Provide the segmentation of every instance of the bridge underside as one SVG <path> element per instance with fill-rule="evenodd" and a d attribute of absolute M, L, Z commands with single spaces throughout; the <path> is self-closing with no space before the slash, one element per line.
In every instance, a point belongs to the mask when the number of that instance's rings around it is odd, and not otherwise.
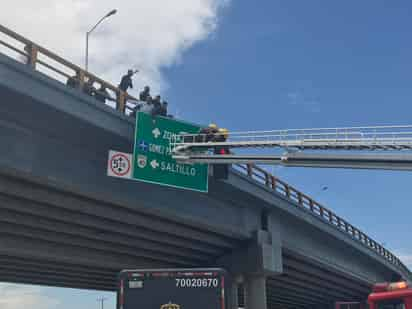
<path fill-rule="evenodd" d="M 64 195 L 48 190 L 47 196 L 42 194 L 43 187 L 30 183 L 25 183 L 3 175 L 0 179 L 0 281 L 111 291 L 116 290 L 116 277 L 119 271 L 124 268 L 213 266 L 216 259 L 237 247 L 241 247 L 248 241 L 241 238 L 231 238 L 225 235 L 213 234 L 174 222 L 146 216 L 137 212 L 117 208 L 90 200 L 86 201 L 82 197 Z M 326 306 L 337 300 L 363 300 L 369 290 L 369 285 L 327 268 L 295 253 L 284 250 L 283 256 L 283 274 L 267 278 L 267 300 L 269 308 Z M 69 209 L 68 204 L 78 205 L 78 210 Z M 124 223 L 123 217 L 129 217 L 132 222 Z"/>
<path fill-rule="evenodd" d="M 35 182 L 23 181 L 14 175 L 3 171 L 0 177 L 0 281 L 88 289 L 116 291 L 116 275 L 123 268 L 183 267 L 214 267 L 218 258 L 248 244 L 249 240 L 241 236 L 236 237 L 207 231 L 171 220 L 167 220 L 58 190 L 53 190 Z M 352 300 L 362 299 L 369 292 L 369 284 L 331 269 L 285 248 L 282 255 L 283 273 L 278 276 L 267 277 L 267 300 L 269 308 L 309 307 L 315 305 L 329 305 L 337 300 Z M 243 302 L 242 293 L 239 301 Z"/>
<path fill-rule="evenodd" d="M 348 301 L 360 301 L 365 299 L 370 289 L 368 285 L 357 282 L 348 278 L 342 278 L 340 274 L 326 271 L 318 266 L 311 264 L 291 256 L 285 255 L 284 260 L 285 271 L 283 275 L 267 278 L 266 290 L 268 308 L 293 308 L 328 307 L 337 300 Z M 43 285 L 97 290 L 116 291 L 116 278 L 119 269 L 113 269 L 76 265 L 53 261 L 29 259 L 7 256 L 0 256 L 0 262 L 2 263 L 0 281 Z M 136 259 L 136 267 L 153 267 L 153 261 L 150 265 Z M 239 292 L 239 305 L 244 306 L 244 294 L 240 285 Z"/>

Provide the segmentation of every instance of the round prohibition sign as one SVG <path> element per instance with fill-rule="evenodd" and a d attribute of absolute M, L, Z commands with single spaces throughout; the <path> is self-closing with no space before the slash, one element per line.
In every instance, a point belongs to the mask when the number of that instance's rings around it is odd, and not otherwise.
<path fill-rule="evenodd" d="M 128 157 L 123 154 L 116 154 L 111 158 L 110 163 L 110 168 L 113 173 L 117 176 L 124 176 L 129 173 L 129 172 L 131 168 L 131 163 Z"/>

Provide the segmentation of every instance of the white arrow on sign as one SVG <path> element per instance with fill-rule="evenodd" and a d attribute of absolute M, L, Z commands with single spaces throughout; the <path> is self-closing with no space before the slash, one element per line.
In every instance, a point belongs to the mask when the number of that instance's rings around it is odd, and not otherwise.
<path fill-rule="evenodd" d="M 155 128 L 152 132 L 155 138 L 157 139 L 161 134 L 160 130 L 157 128 Z"/>
<path fill-rule="evenodd" d="M 152 160 L 150 163 L 150 164 L 153 169 L 157 169 L 159 167 L 159 163 L 155 160 Z"/>

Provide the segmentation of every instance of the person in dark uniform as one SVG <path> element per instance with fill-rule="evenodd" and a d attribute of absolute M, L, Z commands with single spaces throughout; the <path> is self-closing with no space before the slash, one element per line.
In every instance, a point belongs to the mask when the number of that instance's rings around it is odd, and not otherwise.
<path fill-rule="evenodd" d="M 207 135 L 206 136 L 206 142 L 214 141 L 215 137 L 216 139 L 216 135 L 219 131 L 219 130 L 217 126 L 217 125 L 212 123 L 212 124 L 209 125 L 209 131 Z"/>
<path fill-rule="evenodd" d="M 152 116 L 156 116 L 160 114 L 161 110 L 161 97 L 162 96 L 158 95 L 152 100 L 153 107 L 152 112 Z"/>
<path fill-rule="evenodd" d="M 196 142 L 208 142 L 212 141 L 216 133 L 218 133 L 218 129 L 216 124 L 212 123 L 208 125 L 210 126 L 201 129 L 198 136 L 196 136 L 195 141 Z"/>
<path fill-rule="evenodd" d="M 161 107 L 159 115 L 162 116 L 166 117 L 168 112 L 168 102 L 164 101 L 163 100 Z"/>
<path fill-rule="evenodd" d="M 110 97 L 109 93 L 107 91 L 105 86 L 103 85 L 101 85 L 101 87 L 95 91 L 95 93 L 94 97 L 99 101 L 103 103 L 104 103 L 107 101 L 105 100 L 110 98 Z"/>
<path fill-rule="evenodd" d="M 119 88 L 125 92 L 130 88 L 132 89 L 133 87 L 132 77 L 134 73 L 133 70 L 128 70 L 128 73 L 122 77 L 121 81 L 119 85 Z"/>
<path fill-rule="evenodd" d="M 217 164 L 213 165 L 213 175 L 215 179 L 226 179 L 228 178 L 229 170 L 229 164 Z M 228 129 L 220 128 L 215 136 L 213 140 L 215 142 L 226 142 L 229 136 L 229 131 L 227 130 Z M 217 155 L 228 155 L 230 154 L 230 150 L 228 146 L 218 146 L 214 148 L 214 154 Z"/>
<path fill-rule="evenodd" d="M 229 135 L 229 133 L 227 129 L 223 128 L 219 128 L 217 133 L 215 134 L 214 141 L 217 142 L 225 142 L 227 139 Z"/>
<path fill-rule="evenodd" d="M 87 83 L 84 84 L 83 88 L 83 92 L 88 95 L 90 96 L 94 96 L 95 89 L 93 85 L 94 85 L 94 80 L 90 78 L 89 78 L 87 82 Z"/>
<path fill-rule="evenodd" d="M 79 75 L 77 72 L 76 75 L 69 77 L 66 83 L 67 86 L 71 88 L 78 88 L 79 84 L 80 84 L 80 80 Z"/>
<path fill-rule="evenodd" d="M 141 93 L 140 91 L 139 97 L 140 101 L 145 101 L 145 103 L 150 95 L 150 88 L 149 86 L 145 86 L 143 91 Z"/>

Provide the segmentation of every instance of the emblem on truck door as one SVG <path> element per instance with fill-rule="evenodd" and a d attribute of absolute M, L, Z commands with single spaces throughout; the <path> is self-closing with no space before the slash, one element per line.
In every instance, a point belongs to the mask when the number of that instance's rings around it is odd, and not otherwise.
<path fill-rule="evenodd" d="M 160 307 L 160 309 L 180 309 L 180 305 L 174 304 L 173 305 L 170 301 L 168 304 L 165 304 Z"/>

